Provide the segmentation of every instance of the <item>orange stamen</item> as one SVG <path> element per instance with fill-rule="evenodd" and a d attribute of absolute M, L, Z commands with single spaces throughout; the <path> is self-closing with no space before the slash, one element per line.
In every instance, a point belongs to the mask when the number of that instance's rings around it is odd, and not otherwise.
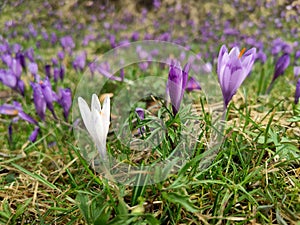
<path fill-rule="evenodd" d="M 7 115 L 17 115 L 19 111 L 15 109 L 6 109 L 5 111 Z"/>
<path fill-rule="evenodd" d="M 244 53 L 245 53 L 246 49 L 247 48 L 243 48 L 240 52 L 239 56 L 237 57 L 240 58 L 241 58 Z"/>

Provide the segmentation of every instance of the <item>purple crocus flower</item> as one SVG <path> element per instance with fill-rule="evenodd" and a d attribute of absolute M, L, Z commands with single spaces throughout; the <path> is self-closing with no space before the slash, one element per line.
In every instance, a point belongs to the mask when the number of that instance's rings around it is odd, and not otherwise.
<path fill-rule="evenodd" d="M 11 66 L 13 58 L 12 57 L 10 54 L 3 54 L 1 57 L 3 63 L 7 65 L 9 68 Z"/>
<path fill-rule="evenodd" d="M 46 106 L 46 102 L 43 95 L 41 85 L 38 83 L 31 83 L 31 85 L 33 89 L 33 99 L 36 111 L 36 112 L 40 118 L 44 121 L 45 119 Z"/>
<path fill-rule="evenodd" d="M 45 71 L 46 77 L 50 78 L 51 76 L 51 67 L 48 63 L 46 66 L 45 64 Z"/>
<path fill-rule="evenodd" d="M 93 78 L 94 75 L 96 70 L 97 70 L 97 66 L 96 62 L 90 62 L 92 63 L 88 64 L 89 69 Z"/>
<path fill-rule="evenodd" d="M 59 64 L 57 58 L 53 57 L 51 60 L 53 65 L 56 66 Z"/>
<path fill-rule="evenodd" d="M 289 54 L 284 54 L 278 59 L 276 63 L 273 77 L 271 82 L 266 92 L 266 93 L 270 93 L 271 90 L 273 86 L 274 82 L 279 76 L 283 75 L 287 67 L 289 66 L 290 62 L 290 58 Z"/>
<path fill-rule="evenodd" d="M 30 73 L 34 76 L 36 76 L 38 72 L 38 67 L 36 63 L 34 62 L 30 62 L 28 65 L 28 69 Z"/>
<path fill-rule="evenodd" d="M 84 68 L 86 63 L 86 52 L 82 52 L 82 53 L 76 56 L 73 62 L 73 66 L 76 71 L 81 70 L 79 71 L 83 71 Z"/>
<path fill-rule="evenodd" d="M 63 114 L 66 121 L 68 120 L 68 118 L 72 103 L 72 97 L 71 90 L 69 88 L 65 88 L 65 89 L 60 88 L 59 90 L 58 97 L 58 103 L 62 106 L 63 110 Z"/>
<path fill-rule="evenodd" d="M 60 79 L 63 80 L 64 78 L 65 72 L 65 68 L 62 64 L 60 68 L 59 75 Z"/>
<path fill-rule="evenodd" d="M 64 59 L 65 55 L 63 51 L 59 51 L 57 54 L 57 55 L 60 61 L 61 60 L 62 61 Z"/>
<path fill-rule="evenodd" d="M 241 52 L 238 47 L 233 47 L 229 53 L 225 45 L 223 45 L 220 50 L 218 58 L 217 72 L 219 81 L 223 96 L 224 102 L 224 110 L 228 109 L 227 108 L 228 104 L 237 90 L 250 72 L 254 63 L 255 59 L 256 52 L 256 48 L 252 48 L 245 52 L 244 48 Z"/>
<path fill-rule="evenodd" d="M 300 96 L 300 78 L 299 78 L 296 85 L 295 98 L 295 102 L 294 100 L 295 104 L 298 104 Z"/>
<path fill-rule="evenodd" d="M 276 63 L 275 68 L 274 74 L 272 82 L 277 79 L 280 75 L 282 75 L 288 66 L 290 62 L 290 58 L 289 54 L 285 54 L 281 56 Z"/>
<path fill-rule="evenodd" d="M 60 74 L 60 68 L 56 67 L 53 69 L 53 77 L 55 82 L 57 82 Z"/>
<path fill-rule="evenodd" d="M 26 69 L 26 63 L 24 54 L 20 52 L 19 52 L 17 53 L 16 54 L 16 59 L 20 64 L 25 71 Z"/>
<path fill-rule="evenodd" d="M 188 80 L 185 90 L 186 88 L 186 91 L 190 92 L 194 90 L 201 90 L 201 87 L 199 82 L 193 77 L 192 77 Z"/>
<path fill-rule="evenodd" d="M 51 44 L 54 45 L 57 41 L 57 37 L 55 33 L 51 33 Z"/>
<path fill-rule="evenodd" d="M 267 58 L 266 54 L 261 50 L 259 50 L 256 55 L 255 60 L 256 61 L 262 61 L 260 62 L 264 64 L 266 62 Z"/>
<path fill-rule="evenodd" d="M 15 76 L 18 78 L 20 78 L 22 71 L 22 67 L 18 61 L 14 59 L 13 58 L 10 68 Z"/>
<path fill-rule="evenodd" d="M 32 62 L 36 61 L 34 59 L 34 52 L 33 48 L 30 48 L 26 50 L 25 53 L 26 57 Z"/>
<path fill-rule="evenodd" d="M 13 89 L 16 87 L 17 83 L 17 77 L 11 72 L 13 71 L 9 71 L 2 69 L 0 69 L 0 80 L 4 85 Z"/>
<path fill-rule="evenodd" d="M 51 84 L 48 78 L 47 77 L 44 81 L 40 81 L 39 84 L 41 85 L 42 93 L 44 97 L 44 99 L 46 103 L 47 108 L 49 109 L 54 117 L 54 118 L 58 119 L 57 118 L 54 111 L 53 102 L 56 101 L 57 98 L 55 92 L 53 92 Z"/>
<path fill-rule="evenodd" d="M 138 116 L 140 120 L 144 120 L 145 118 L 145 112 L 143 108 L 136 108 L 135 111 Z M 141 134 L 145 132 L 145 128 L 143 125 L 143 127 L 138 129 L 139 134 Z"/>
<path fill-rule="evenodd" d="M 66 37 L 62 37 L 60 40 L 60 43 L 64 50 L 65 52 L 66 50 L 69 54 L 71 53 L 73 48 L 75 48 L 75 44 L 71 36 L 64 36 Z"/>
<path fill-rule="evenodd" d="M 144 115 L 144 109 L 140 108 L 136 108 L 135 111 L 141 120 L 144 120 L 145 116 Z"/>
<path fill-rule="evenodd" d="M 23 95 L 24 95 L 24 91 L 25 87 L 24 83 L 20 78 L 20 76 L 15 73 L 12 69 L 4 70 L 5 69 L 0 69 L 0 82 L 4 83 L 2 84 L 13 89 L 14 90 L 18 91 Z"/>
<path fill-rule="evenodd" d="M 181 103 L 188 78 L 188 73 L 190 68 L 190 64 L 188 63 L 185 65 L 183 71 L 180 66 L 180 65 L 173 62 L 172 62 L 170 66 L 169 74 L 167 84 L 167 93 L 169 94 L 172 106 L 173 113 L 175 116 L 178 112 Z"/>
<path fill-rule="evenodd" d="M 20 44 L 16 43 L 14 45 L 13 43 L 12 49 L 14 53 L 16 53 L 20 52 L 22 48 Z"/>

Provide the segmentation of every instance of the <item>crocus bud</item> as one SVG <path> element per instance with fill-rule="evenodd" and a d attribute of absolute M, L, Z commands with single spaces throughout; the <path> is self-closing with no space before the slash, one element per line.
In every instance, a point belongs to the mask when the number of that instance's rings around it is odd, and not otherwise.
<path fill-rule="evenodd" d="M 173 61 L 170 66 L 169 74 L 167 84 L 167 93 L 169 94 L 172 106 L 173 114 L 176 115 L 179 109 L 183 96 L 187 81 L 188 77 L 189 68 L 189 64 L 186 64 L 183 70 L 181 68 L 179 64 L 176 65 Z"/>
<path fill-rule="evenodd" d="M 279 76 L 283 74 L 286 69 L 289 65 L 290 61 L 290 57 L 289 54 L 285 54 L 281 56 L 276 63 L 275 68 L 273 79 L 272 81 L 276 80 Z"/>
<path fill-rule="evenodd" d="M 62 106 L 63 110 L 63 114 L 66 121 L 68 120 L 68 118 L 72 103 L 72 97 L 71 90 L 68 88 L 64 89 L 60 88 L 58 96 L 59 96 L 58 103 Z"/>
<path fill-rule="evenodd" d="M 33 89 L 33 99 L 36 111 L 36 112 L 40 118 L 44 121 L 45 120 L 46 102 L 43 95 L 41 85 L 37 83 L 31 83 L 31 85 Z"/>

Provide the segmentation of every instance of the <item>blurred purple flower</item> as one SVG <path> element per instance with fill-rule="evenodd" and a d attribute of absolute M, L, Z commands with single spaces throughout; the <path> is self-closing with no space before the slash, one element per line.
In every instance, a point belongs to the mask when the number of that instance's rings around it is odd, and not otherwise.
<path fill-rule="evenodd" d="M 48 64 L 46 64 L 45 67 L 45 71 L 46 77 L 50 78 L 51 76 L 51 66 Z"/>
<path fill-rule="evenodd" d="M 26 69 L 26 63 L 24 54 L 20 52 L 19 52 L 17 53 L 16 54 L 16 59 L 20 64 L 25 71 Z"/>
<path fill-rule="evenodd" d="M 52 45 L 56 44 L 57 40 L 57 36 L 56 35 L 53 31 L 51 34 L 51 43 Z"/>
<path fill-rule="evenodd" d="M 296 86 L 295 97 L 295 101 L 294 99 L 295 104 L 298 104 L 300 96 L 300 79 L 298 79 Z"/>
<path fill-rule="evenodd" d="M 31 82 L 31 85 L 33 89 L 33 99 L 37 115 L 44 121 L 45 119 L 46 106 L 46 102 L 44 97 L 42 91 L 41 85 L 39 83 L 35 83 Z"/>
<path fill-rule="evenodd" d="M 22 47 L 20 44 L 16 43 L 14 45 L 13 43 L 12 49 L 14 53 L 17 53 L 21 51 Z"/>
<path fill-rule="evenodd" d="M 280 75 L 284 75 L 283 74 L 288 66 L 289 66 L 290 61 L 290 57 L 289 54 L 285 54 L 281 56 L 277 61 L 275 67 L 275 69 L 272 81 L 273 83 Z"/>
<path fill-rule="evenodd" d="M 125 75 L 124 68 L 121 68 L 120 71 L 120 77 L 123 82 L 124 80 Z"/>
<path fill-rule="evenodd" d="M 185 90 L 186 88 L 186 91 L 190 92 L 194 90 L 201 90 L 201 87 L 199 82 L 193 77 L 192 77 L 188 80 Z"/>
<path fill-rule="evenodd" d="M 5 69 L 0 69 L 0 80 L 4 85 L 9 87 L 13 89 L 15 88 L 17 83 L 17 80 L 16 75 L 15 77 L 11 71 L 3 70 Z"/>
<path fill-rule="evenodd" d="M 97 66 L 96 62 L 92 61 L 94 62 L 89 63 L 88 66 L 90 70 L 92 77 L 94 76 L 96 69 L 97 71 Z"/>
<path fill-rule="evenodd" d="M 37 37 L 37 32 L 32 23 L 30 25 L 29 23 L 28 29 L 30 33 L 33 37 Z"/>
<path fill-rule="evenodd" d="M 53 77 L 55 82 L 57 82 L 60 74 L 60 68 L 56 67 L 54 67 L 53 72 Z"/>
<path fill-rule="evenodd" d="M 139 38 L 139 33 L 136 31 L 134 31 L 131 36 L 131 40 L 133 41 L 137 41 Z"/>
<path fill-rule="evenodd" d="M 36 63 L 34 62 L 30 62 L 28 65 L 28 69 L 31 74 L 35 76 L 38 74 L 38 67 Z"/>
<path fill-rule="evenodd" d="M 3 63 L 6 64 L 7 67 L 10 67 L 12 63 L 13 58 L 12 57 L 10 54 L 3 54 L 1 57 Z"/>
<path fill-rule="evenodd" d="M 300 74 L 300 66 L 294 66 L 294 71 L 293 69 L 294 73 L 294 77 L 297 78 Z"/>
<path fill-rule="evenodd" d="M 76 48 L 75 47 L 75 44 L 72 37 L 70 36 L 64 36 L 66 37 L 62 37 L 60 40 L 60 43 L 63 49 L 68 52 L 71 53 L 72 49 Z"/>
<path fill-rule="evenodd" d="M 97 71 L 103 75 L 104 76 L 110 79 L 110 80 L 121 81 L 122 81 L 122 78 L 121 77 L 117 77 L 112 74 L 108 71 L 106 71 L 110 68 L 106 67 L 105 69 L 105 65 L 102 64 L 97 67 Z"/>
<path fill-rule="evenodd" d="M 24 95 L 24 91 L 25 87 L 24 83 L 20 78 L 20 76 L 17 76 L 12 69 L 4 70 L 5 69 L 0 69 L 0 80 L 3 84 L 4 85 L 13 89 L 14 90 L 18 91 L 23 95 Z"/>
<path fill-rule="evenodd" d="M 78 54 L 75 58 L 73 62 L 73 67 L 76 71 L 81 70 L 79 71 L 83 71 L 86 63 L 86 52 L 81 52 L 83 53 Z"/>
<path fill-rule="evenodd" d="M 46 103 L 47 108 L 50 110 L 55 119 L 57 119 L 57 118 L 54 111 L 53 102 L 57 100 L 57 97 L 55 93 L 52 89 L 51 83 L 50 82 L 48 78 L 47 77 L 44 81 L 40 81 L 39 84 L 41 85 L 42 93 L 44 97 L 44 99 Z"/>
<path fill-rule="evenodd" d="M 169 74 L 167 84 L 167 93 L 169 94 L 172 106 L 172 108 L 174 116 L 178 113 L 183 96 L 186 86 L 188 78 L 188 73 L 190 68 L 190 64 L 188 63 L 185 65 L 183 71 L 179 63 L 173 62 L 172 62 L 170 66 Z"/>
<path fill-rule="evenodd" d="M 224 102 L 224 112 L 227 108 L 228 104 L 237 90 L 243 82 L 250 72 L 255 61 L 256 49 L 252 48 L 245 52 L 245 49 L 240 51 L 238 47 L 233 47 L 229 53 L 225 45 L 223 45 L 220 50 L 218 58 L 217 72 L 219 81 L 222 91 Z"/>
<path fill-rule="evenodd" d="M 59 76 L 62 81 L 63 81 L 65 73 L 65 67 L 62 65 L 61 64 L 60 69 Z"/>
<path fill-rule="evenodd" d="M 114 35 L 109 35 L 109 40 L 111 47 L 111 48 L 115 48 L 117 46 L 116 41 L 116 39 Z"/>
<path fill-rule="evenodd" d="M 71 90 L 68 88 L 64 89 L 60 88 L 59 90 L 58 97 L 58 103 L 62 106 L 63 110 L 63 114 L 66 121 L 68 120 L 68 118 L 72 103 L 72 97 Z"/>
<path fill-rule="evenodd" d="M 149 66 L 149 62 L 145 61 L 140 63 L 139 62 L 139 67 L 142 71 L 146 71 L 147 70 Z"/>
<path fill-rule="evenodd" d="M 57 58 L 53 57 L 51 60 L 53 65 L 56 66 L 59 64 Z"/>
<path fill-rule="evenodd" d="M 161 1 L 159 0 L 153 0 L 153 5 L 155 9 L 159 9 L 161 5 Z"/>
<path fill-rule="evenodd" d="M 44 40 L 47 41 L 48 41 L 49 37 L 47 32 L 46 31 L 42 31 L 41 34 Z"/>
<path fill-rule="evenodd" d="M 141 121 L 145 119 L 145 113 L 143 108 L 136 108 L 135 111 Z M 143 134 L 145 132 L 145 128 L 144 126 L 140 128 L 139 127 L 138 132 L 139 134 Z"/>
<path fill-rule="evenodd" d="M 266 62 L 267 58 L 266 54 L 261 50 L 260 50 L 256 53 L 255 60 L 255 61 L 259 61 L 257 60 L 262 61 L 260 62 L 264 64 Z"/>
<path fill-rule="evenodd" d="M 30 48 L 25 51 L 25 56 L 32 62 L 36 61 L 34 59 L 34 52 L 33 48 Z"/>
<path fill-rule="evenodd" d="M 64 59 L 65 55 L 63 51 L 59 51 L 57 54 L 57 55 L 60 61 L 61 60 L 62 61 Z"/>

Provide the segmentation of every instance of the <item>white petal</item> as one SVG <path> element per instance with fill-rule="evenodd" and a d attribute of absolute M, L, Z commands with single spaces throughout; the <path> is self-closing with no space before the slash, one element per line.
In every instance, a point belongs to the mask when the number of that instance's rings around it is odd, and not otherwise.
<path fill-rule="evenodd" d="M 239 56 L 240 52 L 239 48 L 237 47 L 233 47 L 230 52 L 229 55 L 230 58 L 234 58 Z"/>
<path fill-rule="evenodd" d="M 98 150 L 102 156 L 106 154 L 106 144 L 107 134 L 106 129 L 103 123 L 103 120 L 101 116 L 98 112 L 94 111 L 92 112 L 92 116 L 94 123 L 95 141 L 98 148 Z"/>
<path fill-rule="evenodd" d="M 93 125 L 91 119 L 91 112 L 88 105 L 85 100 L 81 97 L 79 97 L 78 100 L 79 109 L 84 123 L 86 128 L 91 135 L 93 129 Z"/>
<path fill-rule="evenodd" d="M 91 111 L 95 110 L 99 112 L 101 111 L 101 106 L 98 96 L 95 94 L 93 94 L 92 97 L 91 107 Z"/>
<path fill-rule="evenodd" d="M 110 97 L 108 96 L 106 96 L 103 104 L 103 108 L 101 114 L 102 119 L 106 134 L 107 133 L 108 133 L 110 121 Z"/>

